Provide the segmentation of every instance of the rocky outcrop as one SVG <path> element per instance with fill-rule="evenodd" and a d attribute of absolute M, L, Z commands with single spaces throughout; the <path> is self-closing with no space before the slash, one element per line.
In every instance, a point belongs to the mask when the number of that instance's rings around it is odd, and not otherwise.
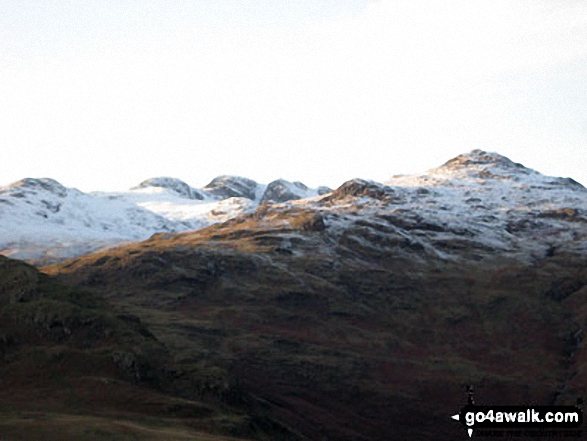
<path fill-rule="evenodd" d="M 334 202 L 341 201 L 346 198 L 351 198 L 366 197 L 381 200 L 387 200 L 395 196 L 393 188 L 371 181 L 360 179 L 354 179 L 344 183 L 330 194 L 320 200 L 324 202 Z"/>
<path fill-rule="evenodd" d="M 326 186 L 319 186 L 317 189 L 318 196 L 319 195 L 323 195 L 332 191 L 332 189 Z"/>
<path fill-rule="evenodd" d="M 451 159 L 441 166 L 439 169 L 459 169 L 466 168 L 471 169 L 480 166 L 486 167 L 494 169 L 498 168 L 503 169 L 512 169 L 522 173 L 528 173 L 532 171 L 519 163 L 515 163 L 505 156 L 491 152 L 487 152 L 479 149 L 475 149 L 468 153 L 463 154 Z"/>
<path fill-rule="evenodd" d="M 0 190 L 0 194 L 6 194 L 16 198 L 22 198 L 29 194 L 35 195 L 41 193 L 47 193 L 62 198 L 66 197 L 68 193 L 68 189 L 55 180 L 48 178 L 42 178 L 38 179 L 34 178 L 26 178 L 11 184 L 6 188 Z"/>
<path fill-rule="evenodd" d="M 233 197 L 242 197 L 253 200 L 256 200 L 256 193 L 258 185 L 255 181 L 243 177 L 223 175 L 213 179 L 213 180 L 202 189 L 209 194 L 222 199 L 225 199 Z"/>
<path fill-rule="evenodd" d="M 148 179 L 142 182 L 135 188 L 158 187 L 167 189 L 172 191 L 183 197 L 190 199 L 202 200 L 205 197 L 198 191 L 179 179 L 167 177 L 157 177 Z"/>
<path fill-rule="evenodd" d="M 299 182 L 294 183 L 281 179 L 269 183 L 261 199 L 261 202 L 269 202 L 278 203 L 293 200 L 301 199 L 308 189 L 305 185 Z"/>

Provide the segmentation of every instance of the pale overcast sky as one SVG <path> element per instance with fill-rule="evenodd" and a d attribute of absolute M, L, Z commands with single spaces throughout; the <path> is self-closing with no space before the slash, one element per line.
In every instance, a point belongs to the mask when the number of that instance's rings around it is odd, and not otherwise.
<path fill-rule="evenodd" d="M 587 3 L 583 0 L 261 0 L 98 0 L 1 0 L 0 5 L 0 186 L 25 177 L 49 177 L 85 191 L 126 189 L 151 176 L 173 176 L 200 187 L 219 174 L 243 175 L 264 183 L 279 178 L 335 187 L 354 176 L 382 181 L 395 174 L 422 172 L 475 147 L 498 152 L 548 175 L 569 176 L 587 185 Z"/>

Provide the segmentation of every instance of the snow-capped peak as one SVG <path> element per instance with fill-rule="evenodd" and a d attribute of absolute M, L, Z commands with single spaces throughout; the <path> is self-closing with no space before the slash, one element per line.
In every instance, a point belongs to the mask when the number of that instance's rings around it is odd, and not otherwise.
<path fill-rule="evenodd" d="M 156 177 L 145 180 L 136 187 L 132 188 L 135 189 L 153 187 L 164 188 L 172 191 L 183 197 L 200 200 L 204 199 L 203 195 L 197 190 L 193 188 L 183 181 L 176 178 L 166 177 Z"/>
<path fill-rule="evenodd" d="M 146 180 L 128 191 L 85 193 L 75 189 L 65 187 L 55 180 L 46 178 L 39 179 L 27 178 L 0 188 L 0 253 L 14 257 L 39 262 L 48 262 L 82 254 L 125 241 L 143 240 L 158 232 L 176 232 L 199 229 L 217 222 L 222 222 L 256 209 L 268 187 L 246 178 L 231 176 L 219 176 L 202 189 L 195 189 L 179 179 L 168 177 L 157 177 Z M 283 181 L 288 194 L 280 194 L 279 198 L 268 198 L 268 201 L 277 202 L 314 196 L 319 193 L 300 184 Z"/>
<path fill-rule="evenodd" d="M 494 152 L 488 152 L 478 149 L 474 149 L 474 150 L 451 159 L 441 166 L 439 169 L 453 169 L 466 167 L 467 168 L 474 168 L 478 166 L 509 169 L 525 170 L 529 170 L 521 164 L 513 162 L 509 158 Z"/>
<path fill-rule="evenodd" d="M 283 202 L 291 200 L 303 199 L 316 196 L 320 194 L 318 190 L 308 188 L 306 185 L 298 181 L 292 182 L 282 179 L 278 179 L 268 184 L 261 199 L 261 202 Z"/>
<path fill-rule="evenodd" d="M 207 192 L 216 197 L 221 199 L 225 199 L 233 197 L 243 197 L 248 199 L 255 200 L 259 184 L 252 180 L 244 177 L 226 175 L 222 175 L 215 178 L 203 188 L 203 191 Z"/>
<path fill-rule="evenodd" d="M 460 155 L 448 161 L 440 167 L 430 170 L 428 174 L 436 178 L 485 180 L 493 179 L 517 181 L 530 177 L 536 177 L 541 176 L 539 173 L 518 163 L 513 162 L 508 158 L 497 153 L 476 149 L 468 153 Z"/>
<path fill-rule="evenodd" d="M 316 210 L 333 214 L 331 221 L 342 227 L 345 219 L 358 217 L 360 222 L 373 216 L 395 216 L 402 225 L 411 217 L 417 225 L 404 228 L 414 241 L 428 241 L 431 248 L 442 250 L 443 243 L 457 235 L 462 244 L 474 241 L 490 250 L 519 250 L 523 256 L 539 253 L 549 246 L 544 240 L 570 247 L 568 237 L 580 244 L 585 235 L 587 204 L 587 190 L 572 179 L 549 177 L 516 163 L 501 155 L 480 150 L 473 150 L 421 175 L 395 177 L 385 184 L 359 179 L 350 180 L 321 198 L 315 198 L 329 188 L 310 189 L 301 183 L 278 179 L 265 186 L 238 176 L 219 176 L 202 189 L 195 189 L 179 179 L 164 177 L 148 179 L 129 191 L 109 193 L 86 193 L 66 187 L 51 179 L 25 179 L 0 189 L 0 253 L 39 262 L 57 260 L 82 254 L 104 246 L 131 240 L 143 240 L 156 233 L 194 230 L 244 214 L 253 212 L 263 203 L 277 203 L 274 208 L 289 216 L 294 209 Z M 294 203 L 279 203 L 299 199 Z"/>
<path fill-rule="evenodd" d="M 430 170 L 424 174 L 395 176 L 386 182 L 388 184 L 408 187 L 412 186 L 433 187 L 443 186 L 454 187 L 466 187 L 479 185 L 490 186 L 508 182 L 515 187 L 523 186 L 544 187 L 568 187 L 572 189 L 584 188 L 581 184 L 569 178 L 551 177 L 542 174 L 521 164 L 512 161 L 508 158 L 497 153 L 477 149 L 451 159 L 439 167 Z"/>
<path fill-rule="evenodd" d="M 0 187 L 0 193 L 5 193 L 18 194 L 19 191 L 23 196 L 26 194 L 49 193 L 61 197 L 66 197 L 68 189 L 57 181 L 49 178 L 25 178 L 11 184 L 4 188 Z"/>

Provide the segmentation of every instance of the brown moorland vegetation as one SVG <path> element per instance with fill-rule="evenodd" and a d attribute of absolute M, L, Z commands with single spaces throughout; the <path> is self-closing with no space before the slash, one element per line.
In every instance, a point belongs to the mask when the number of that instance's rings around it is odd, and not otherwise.
<path fill-rule="evenodd" d="M 394 233 L 394 228 L 382 233 L 381 219 L 359 218 L 342 231 L 332 232 L 332 221 L 314 210 L 292 206 L 284 210 L 263 206 L 258 212 L 192 233 L 153 236 L 150 240 L 86 256 L 44 268 L 45 272 L 111 310 L 128 317 L 145 343 L 162 361 L 153 369 L 151 355 L 118 362 L 130 385 L 180 400 L 196 401 L 216 412 L 223 408 L 247 422 L 233 429 L 235 435 L 257 439 L 401 440 L 458 439 L 466 434 L 450 417 L 466 403 L 466 385 L 474 383 L 478 402 L 490 404 L 572 404 L 586 393 L 585 358 L 580 336 L 587 317 L 586 295 L 587 270 L 585 257 L 559 251 L 525 262 L 479 247 L 468 246 L 464 239 L 447 240 L 442 245 L 460 256 L 456 259 L 444 259 Z M 110 406 L 122 401 L 113 395 Z"/>

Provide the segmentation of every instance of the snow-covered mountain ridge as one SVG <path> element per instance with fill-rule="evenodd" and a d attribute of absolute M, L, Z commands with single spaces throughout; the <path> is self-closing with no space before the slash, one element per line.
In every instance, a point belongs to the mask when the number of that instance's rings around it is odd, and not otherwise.
<path fill-rule="evenodd" d="M 354 240 L 375 248 L 393 236 L 409 245 L 446 258 L 465 253 L 471 258 L 478 258 L 482 253 L 503 252 L 526 260 L 562 247 L 587 253 L 587 189 L 571 179 L 545 176 L 495 153 L 473 150 L 423 174 L 393 177 L 385 184 L 357 179 L 349 181 L 333 191 L 327 188 L 310 189 L 301 183 L 277 180 L 263 186 L 250 179 L 221 175 L 200 190 L 174 178 L 152 178 L 127 191 L 86 193 L 66 187 L 51 179 L 25 179 L 0 188 L 0 254 L 35 262 L 50 262 L 91 252 L 100 248 L 130 241 L 139 241 L 161 232 L 171 233 L 195 230 L 245 214 L 254 212 L 261 204 L 270 203 L 272 213 L 280 213 L 281 223 L 298 210 L 312 210 L 324 217 L 324 224 L 333 236 L 344 236 L 344 240 Z"/>
<path fill-rule="evenodd" d="M 405 247 L 415 247 L 445 258 L 457 258 L 478 259 L 496 253 L 528 261 L 559 251 L 587 253 L 587 189 L 572 179 L 545 176 L 496 153 L 474 150 L 457 157 L 439 167 L 419 175 L 393 177 L 384 184 L 359 180 L 349 181 L 322 200 L 327 206 L 319 209 L 326 215 L 325 224 L 339 229 L 348 236 L 350 231 L 360 231 L 350 225 L 360 223 L 364 230 L 354 238 L 369 247 L 378 247 L 378 241 L 385 243 L 393 235 L 405 238 Z"/>
<path fill-rule="evenodd" d="M 300 218 L 312 219 L 313 228 L 323 229 L 332 242 L 347 249 L 358 259 L 369 259 L 373 256 L 385 257 L 391 252 L 410 261 L 429 258 L 477 260 L 496 257 L 532 263 L 559 252 L 587 254 L 587 189 L 571 179 L 550 177 L 515 163 L 498 154 L 475 150 L 451 160 L 439 167 L 419 175 L 392 177 L 386 184 L 354 178 L 328 194 L 319 197 L 273 205 L 264 215 L 260 228 L 280 230 L 289 223 L 294 228 Z M 303 234 L 281 232 L 283 237 L 291 242 L 308 240 Z M 288 250 L 295 253 L 295 247 Z"/>
<path fill-rule="evenodd" d="M 164 177 L 148 179 L 128 191 L 85 193 L 73 188 L 66 188 L 55 180 L 46 178 L 38 179 L 27 178 L 0 188 L 0 253 L 11 257 L 38 262 L 50 262 L 83 254 L 123 242 L 143 240 L 158 232 L 177 232 L 198 229 L 252 211 L 261 203 L 317 196 L 320 191 L 283 180 L 276 180 L 266 186 L 245 178 L 230 176 L 220 176 L 202 189 L 195 189 L 179 179 Z"/>

